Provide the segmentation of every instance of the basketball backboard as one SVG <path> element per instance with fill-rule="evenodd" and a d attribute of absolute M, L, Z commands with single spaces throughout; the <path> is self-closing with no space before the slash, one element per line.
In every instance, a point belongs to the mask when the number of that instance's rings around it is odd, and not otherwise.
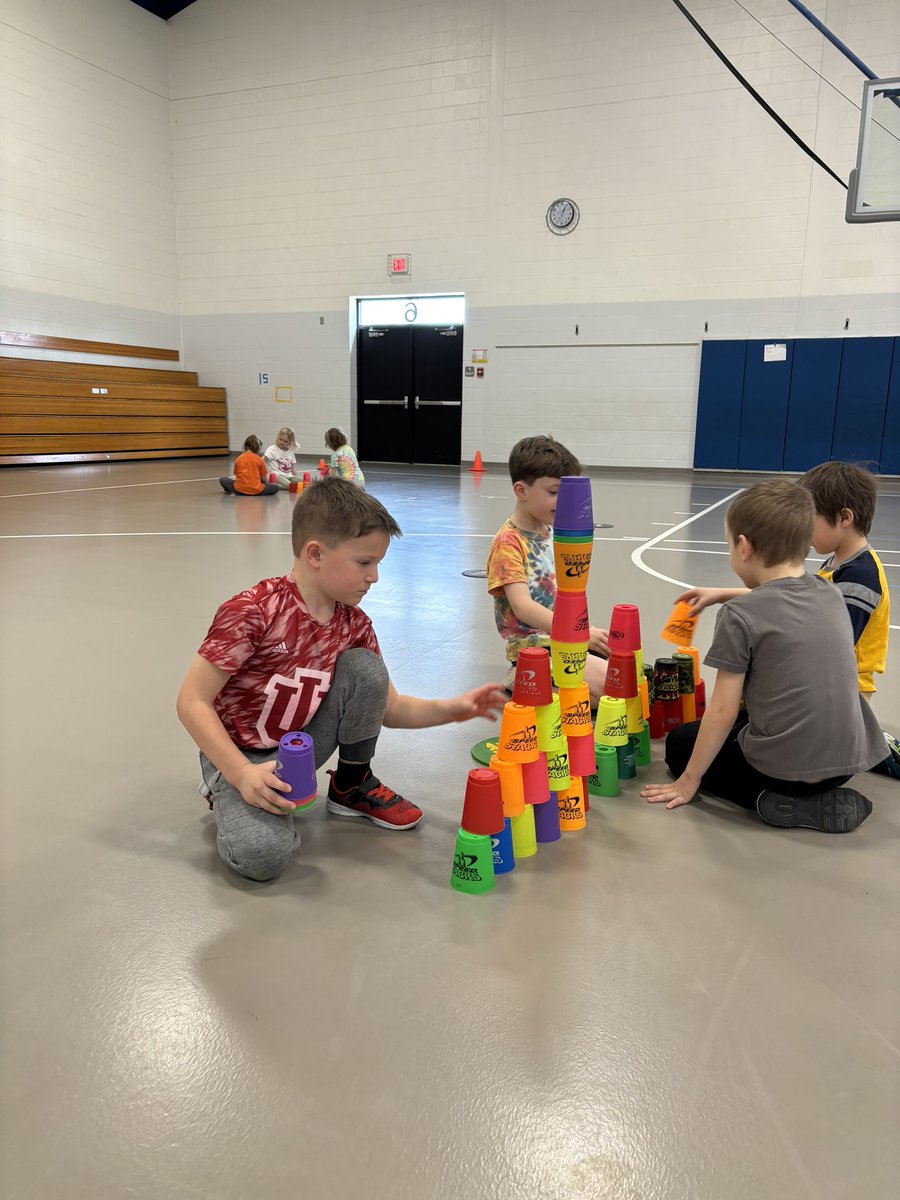
<path fill-rule="evenodd" d="M 869 80 L 864 84 L 856 168 L 850 173 L 845 219 L 850 223 L 900 220 L 900 79 Z"/>

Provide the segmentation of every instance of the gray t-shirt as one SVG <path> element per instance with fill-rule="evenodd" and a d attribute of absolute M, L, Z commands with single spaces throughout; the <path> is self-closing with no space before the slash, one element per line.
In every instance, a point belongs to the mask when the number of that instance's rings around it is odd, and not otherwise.
<path fill-rule="evenodd" d="M 738 734 L 746 761 L 762 773 L 787 780 L 811 782 L 866 770 L 886 757 L 886 746 L 878 721 L 859 692 L 852 633 L 843 597 L 833 583 L 806 573 L 801 577 L 771 580 L 726 603 L 718 613 L 713 640 L 704 662 L 711 667 L 746 676 L 743 693 L 749 722 Z"/>

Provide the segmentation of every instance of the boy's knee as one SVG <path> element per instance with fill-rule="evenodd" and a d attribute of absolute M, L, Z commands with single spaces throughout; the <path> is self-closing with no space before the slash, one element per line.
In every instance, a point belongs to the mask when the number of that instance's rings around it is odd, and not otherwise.
<path fill-rule="evenodd" d="M 219 854 L 223 861 L 231 870 L 245 878 L 258 882 L 270 881 L 280 876 L 289 863 L 296 847 L 296 842 L 281 844 L 260 845 L 236 847 L 225 839 L 219 838 Z"/>
<path fill-rule="evenodd" d="M 666 764 L 676 778 L 682 774 L 692 754 L 700 723 L 692 722 L 687 724 L 678 726 L 670 731 L 666 738 L 664 755 Z"/>
<path fill-rule="evenodd" d="M 337 658 L 335 666 L 334 685 L 340 686 L 345 681 L 351 683 L 354 688 L 362 687 L 370 698 L 382 693 L 386 702 L 389 678 L 386 666 L 381 656 L 367 649 L 357 647 L 347 650 Z"/>

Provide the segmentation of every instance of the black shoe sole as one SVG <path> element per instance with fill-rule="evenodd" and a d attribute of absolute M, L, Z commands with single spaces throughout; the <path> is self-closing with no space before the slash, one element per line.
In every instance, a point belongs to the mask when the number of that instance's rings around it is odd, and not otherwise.
<path fill-rule="evenodd" d="M 814 795 L 799 797 L 786 795 L 764 790 L 757 799 L 757 811 L 762 820 L 772 826 L 784 828 L 802 827 L 833 834 L 852 832 L 872 813 L 872 804 L 867 798 L 853 789 L 843 788 L 834 788 Z"/>

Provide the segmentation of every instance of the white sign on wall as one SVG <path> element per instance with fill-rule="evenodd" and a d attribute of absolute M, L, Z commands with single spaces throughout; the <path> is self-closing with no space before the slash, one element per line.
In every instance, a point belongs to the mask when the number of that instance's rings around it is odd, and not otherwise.
<path fill-rule="evenodd" d="M 461 295 L 428 295 L 424 296 L 373 297 L 362 299 L 358 302 L 358 327 L 393 325 L 423 325 L 434 326 L 463 324 L 465 315 L 465 297 Z"/>

